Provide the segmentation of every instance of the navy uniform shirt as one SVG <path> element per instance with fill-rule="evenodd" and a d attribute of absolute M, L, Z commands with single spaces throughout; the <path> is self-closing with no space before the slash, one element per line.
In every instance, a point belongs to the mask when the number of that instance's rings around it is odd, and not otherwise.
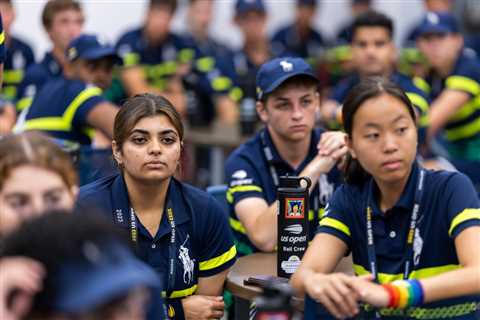
<path fill-rule="evenodd" d="M 321 56 L 326 45 L 325 41 L 321 34 L 312 28 L 309 29 L 308 38 L 306 39 L 301 39 L 296 26 L 293 24 L 283 28 L 276 32 L 271 41 L 272 45 L 272 50 L 275 56 L 294 56 L 301 57 L 307 60 L 310 64 L 314 65 L 317 59 Z"/>
<path fill-rule="evenodd" d="M 51 52 L 47 52 L 41 62 L 30 65 L 27 69 L 24 77 L 17 89 L 17 110 L 20 112 L 29 106 L 37 92 L 39 92 L 43 85 L 53 78 L 62 76 L 62 68 Z"/>
<path fill-rule="evenodd" d="M 478 58 L 474 56 L 469 56 L 462 52 L 457 59 L 454 67 L 452 71 L 446 78 L 442 78 L 431 75 L 425 79 L 428 84 L 427 89 L 430 95 L 431 100 L 434 101 L 441 93 L 445 89 L 449 89 L 467 93 L 471 99 L 456 112 L 449 120 L 445 127 L 444 134 L 446 139 L 453 143 L 475 140 L 480 141 L 480 62 Z"/>
<path fill-rule="evenodd" d="M 17 98 L 17 88 L 23 79 L 26 70 L 34 61 L 34 55 L 32 50 L 28 44 L 15 37 L 10 37 L 8 45 L 6 48 L 6 59 L 4 65 L 4 72 L 3 93 L 8 100 L 12 101 Z"/>
<path fill-rule="evenodd" d="M 124 34 L 116 44 L 117 51 L 123 59 L 124 67 L 142 66 L 147 82 L 152 86 L 164 91 L 168 83 L 168 80 L 176 74 L 179 64 L 190 64 L 191 70 L 187 76 L 183 78 L 184 88 L 189 92 L 193 92 L 192 96 L 187 94 L 187 98 L 192 98 L 188 103 L 189 108 L 206 108 L 206 110 L 198 110 L 197 116 L 202 117 L 202 122 L 208 123 L 212 120 L 214 113 L 213 103 L 210 99 L 216 95 L 228 94 L 232 88 L 232 80 L 226 77 L 215 64 L 215 56 L 204 56 L 198 47 L 188 39 L 170 33 L 162 43 L 154 46 L 149 45 L 142 33 L 142 29 L 138 28 Z"/>
<path fill-rule="evenodd" d="M 415 163 L 404 191 L 395 206 L 384 213 L 380 209 L 379 204 L 373 195 L 379 192 L 372 177 L 361 186 L 345 184 L 336 190 L 320 223 L 318 232 L 331 234 L 344 242 L 352 253 L 355 273 L 360 276 L 369 273 L 370 267 L 367 251 L 366 220 L 367 200 L 371 196 L 372 224 L 377 263 L 378 277 L 380 284 L 402 279 L 406 254 L 406 240 L 418 182 L 420 167 Z M 480 202 L 469 179 L 461 173 L 441 171 L 425 171 L 424 190 L 420 205 L 418 221 L 413 244 L 413 260 L 415 265 L 409 275 L 409 279 L 422 279 L 461 268 L 456 252 L 454 240 L 465 229 L 472 226 L 480 226 Z M 480 300 L 480 295 L 450 299 L 426 304 L 420 307 L 407 309 L 407 319 L 438 319 L 440 315 L 449 316 L 453 319 L 475 319 L 474 311 Z M 381 313 L 384 317 L 399 315 L 390 309 L 382 309 Z"/>
<path fill-rule="evenodd" d="M 87 121 L 88 113 L 99 104 L 106 101 L 102 96 L 102 90 L 98 87 L 87 84 L 79 80 L 73 80 L 60 77 L 46 83 L 35 96 L 30 106 L 22 112 L 18 126 L 19 130 L 37 130 L 42 131 L 58 139 L 79 143 L 83 145 L 90 145 L 93 132 L 92 128 L 88 126 Z"/>
<path fill-rule="evenodd" d="M 231 233 L 229 229 L 225 215 L 220 205 L 213 197 L 200 190 L 171 178 L 167 194 L 165 208 L 171 203 L 176 228 L 175 263 L 175 269 L 174 288 L 167 288 L 167 303 L 175 309 L 176 318 L 181 319 L 182 312 L 180 299 L 195 294 L 199 277 L 209 277 L 217 274 L 229 268 L 235 263 L 236 251 Z M 117 225 L 131 234 L 131 208 L 124 179 L 121 175 L 115 175 L 84 186 L 80 190 L 78 202 L 80 206 L 97 206 L 110 219 Z M 137 217 L 136 224 L 138 229 L 137 252 L 140 258 L 151 266 L 164 277 L 164 283 L 168 285 L 170 240 L 172 228 L 165 212 L 162 216 L 157 233 L 153 238 Z"/>
<path fill-rule="evenodd" d="M 391 81 L 399 86 L 406 94 L 416 109 L 418 116 L 419 139 L 420 143 L 424 142 L 427 126 L 428 128 L 428 117 L 429 101 L 426 93 L 413 82 L 415 81 L 408 77 L 397 72 L 394 72 L 390 78 Z M 357 75 L 353 75 L 341 81 L 333 90 L 330 99 L 334 100 L 341 105 L 351 89 L 360 82 L 360 77 Z"/>
<path fill-rule="evenodd" d="M 257 94 L 256 89 L 256 78 L 257 72 L 260 66 L 252 62 L 244 51 L 242 49 L 234 51 L 230 58 L 226 64 L 227 76 L 231 78 L 235 86 L 241 90 L 240 99 L 248 99 L 252 101 L 256 101 Z"/>
<path fill-rule="evenodd" d="M 273 158 L 272 163 L 277 172 L 278 177 L 286 175 L 298 175 L 318 153 L 317 146 L 322 131 L 318 130 L 313 131 L 308 155 L 297 169 L 293 169 L 286 161 L 281 158 L 272 141 L 267 129 L 263 129 L 257 135 L 234 151 L 226 161 L 225 170 L 228 181 L 227 201 L 230 206 L 230 225 L 236 238 L 239 255 L 245 255 L 259 251 L 250 241 L 246 235 L 246 231 L 236 215 L 234 208 L 237 203 L 246 198 L 254 197 L 263 198 L 270 206 L 276 199 L 276 188 L 263 149 L 261 136 L 263 131 L 266 145 L 270 148 Z M 322 175 L 320 181 L 311 193 L 309 218 L 310 222 L 310 234 L 312 238 L 318 224 L 319 218 L 323 213 L 323 208 L 333 192 L 335 186 L 340 183 L 340 172 L 334 169 L 327 175 Z M 319 212 L 313 212 L 315 207 L 319 208 Z M 318 187 L 320 183 L 320 193 Z"/>

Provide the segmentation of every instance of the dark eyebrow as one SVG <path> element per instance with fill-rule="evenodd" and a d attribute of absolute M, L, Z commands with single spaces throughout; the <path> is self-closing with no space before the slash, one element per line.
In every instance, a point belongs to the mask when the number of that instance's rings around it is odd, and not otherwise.
<path fill-rule="evenodd" d="M 289 99 L 284 97 L 280 97 L 282 96 L 278 97 L 275 97 L 275 100 L 285 101 L 289 101 Z M 312 93 L 308 93 L 300 97 L 300 99 L 303 99 L 308 97 L 312 95 Z"/>
<path fill-rule="evenodd" d="M 404 115 L 400 115 L 396 117 L 392 122 L 393 123 L 395 123 L 407 117 Z"/>
<path fill-rule="evenodd" d="M 164 135 L 171 134 L 178 135 L 176 131 L 172 129 L 168 129 L 161 131 L 157 134 Z M 140 129 L 135 129 L 133 130 L 132 130 L 131 134 L 138 133 L 145 135 L 150 135 L 150 132 L 146 130 Z"/>

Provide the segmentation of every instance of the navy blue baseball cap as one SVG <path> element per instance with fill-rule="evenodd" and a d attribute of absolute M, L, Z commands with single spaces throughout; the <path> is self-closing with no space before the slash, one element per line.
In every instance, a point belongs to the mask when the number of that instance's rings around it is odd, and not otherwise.
<path fill-rule="evenodd" d="M 64 264 L 53 277 L 55 278 L 55 297 L 51 300 L 53 310 L 74 314 L 88 312 L 112 300 L 127 294 L 133 289 L 142 286 L 152 289 L 161 289 L 161 279 L 154 270 L 134 256 L 132 252 L 124 246 L 116 243 L 100 246 L 93 243 L 84 243 L 82 250 L 86 258 L 79 261 L 72 261 Z"/>
<path fill-rule="evenodd" d="M 99 59 L 105 57 L 112 57 L 115 61 L 117 63 L 121 62 L 121 60 L 113 46 L 100 42 L 95 35 L 91 35 L 83 34 L 76 38 L 71 41 L 66 51 L 67 60 L 72 61 L 78 58 L 81 58 L 87 60 L 94 60 Z"/>
<path fill-rule="evenodd" d="M 266 12 L 265 6 L 263 0 L 238 0 L 236 1 L 235 10 L 236 14 L 243 14 L 250 11 L 256 11 L 264 13 Z"/>
<path fill-rule="evenodd" d="M 443 34 L 450 33 L 458 33 L 458 27 L 457 22 L 454 16 L 449 13 L 443 12 L 435 12 L 431 11 L 427 12 L 417 30 L 417 37 L 421 36 L 428 33 L 439 33 Z"/>
<path fill-rule="evenodd" d="M 308 76 L 317 81 L 318 80 L 309 64 L 304 59 L 295 57 L 284 57 L 273 59 L 263 64 L 259 70 L 256 77 L 257 95 L 257 99 L 260 100 L 267 94 L 272 92 L 288 79 L 295 76 L 302 75 Z"/>

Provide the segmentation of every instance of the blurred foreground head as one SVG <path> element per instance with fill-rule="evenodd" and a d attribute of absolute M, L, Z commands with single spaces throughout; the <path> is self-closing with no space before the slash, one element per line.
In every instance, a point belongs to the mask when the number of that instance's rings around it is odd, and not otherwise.
<path fill-rule="evenodd" d="M 1 256 L 24 256 L 37 261 L 43 265 L 46 274 L 43 284 L 43 290 L 32 298 L 32 307 L 26 318 L 31 319 L 144 319 L 151 289 L 158 289 L 161 281 L 153 270 L 134 256 L 125 238 L 114 225 L 97 215 L 62 212 L 51 212 L 27 222 L 5 239 Z M 10 299 L 15 300 L 15 291 Z"/>

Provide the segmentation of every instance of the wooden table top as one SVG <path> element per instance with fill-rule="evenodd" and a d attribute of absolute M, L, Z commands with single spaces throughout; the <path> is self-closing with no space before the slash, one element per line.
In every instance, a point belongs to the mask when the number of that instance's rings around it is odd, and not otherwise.
<path fill-rule="evenodd" d="M 255 253 L 253 254 L 239 258 L 228 274 L 227 279 L 226 287 L 234 296 L 251 301 L 262 291 L 259 287 L 244 284 L 244 280 L 251 276 L 266 275 L 276 276 L 276 265 L 277 253 Z M 351 256 L 342 259 L 334 272 L 342 272 L 353 275 L 353 272 Z M 303 310 L 303 299 L 295 299 L 299 301 L 293 304 L 300 303 L 299 309 Z"/>

